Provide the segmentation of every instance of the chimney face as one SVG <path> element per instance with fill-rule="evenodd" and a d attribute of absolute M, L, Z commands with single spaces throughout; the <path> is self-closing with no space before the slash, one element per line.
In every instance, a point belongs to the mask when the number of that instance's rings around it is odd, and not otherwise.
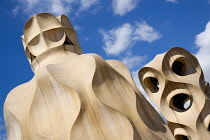
<path fill-rule="evenodd" d="M 30 63 L 37 57 L 50 50 L 54 48 L 56 48 L 62 46 L 65 48 L 65 51 L 70 51 L 81 55 L 82 51 L 79 44 L 76 33 L 67 16 L 63 15 L 56 17 L 53 15 L 49 13 L 41 13 L 36 15 L 31 18 L 25 23 L 24 30 L 24 34 L 22 37 L 23 45 L 28 59 Z"/>

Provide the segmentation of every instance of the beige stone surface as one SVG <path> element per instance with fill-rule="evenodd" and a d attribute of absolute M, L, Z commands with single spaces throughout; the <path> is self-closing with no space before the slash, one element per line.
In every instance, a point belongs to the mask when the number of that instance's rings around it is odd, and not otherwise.
<path fill-rule="evenodd" d="M 4 110 L 8 140 L 162 140 L 174 140 L 173 136 L 169 129 L 160 116 L 142 95 L 136 86 L 127 67 L 122 63 L 116 60 L 105 60 L 96 54 L 82 54 L 80 46 L 75 32 L 70 22 L 67 17 L 63 15 L 57 18 L 48 13 L 42 13 L 34 16 L 27 21 L 24 27 L 24 35 L 22 38 L 26 55 L 34 72 L 34 77 L 30 81 L 15 88 L 9 93 L 5 101 Z"/>
<path fill-rule="evenodd" d="M 148 64 L 139 71 L 139 78 L 142 85 L 146 92 L 153 101 L 158 107 L 167 121 L 168 125 L 176 139 L 177 140 L 210 140 L 210 114 L 210 103 L 209 99 L 210 95 L 209 88 L 209 83 L 205 82 L 203 73 L 198 61 L 195 56 L 184 49 L 177 47 L 171 49 L 167 52 L 163 54 L 158 55 Z"/>

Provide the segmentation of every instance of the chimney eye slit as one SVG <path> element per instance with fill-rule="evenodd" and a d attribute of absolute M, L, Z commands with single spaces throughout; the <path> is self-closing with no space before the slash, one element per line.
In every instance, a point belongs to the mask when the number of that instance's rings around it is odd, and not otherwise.
<path fill-rule="evenodd" d="M 177 111 L 180 112 L 186 111 L 190 108 L 192 104 L 192 100 L 191 96 L 188 95 L 183 93 L 179 93 L 181 94 L 178 94 L 174 96 L 173 97 L 170 101 L 170 108 L 172 108 L 172 109 Z"/>
<path fill-rule="evenodd" d="M 66 38 L 63 45 L 74 45 L 68 38 L 67 36 Z"/>
<path fill-rule="evenodd" d="M 175 74 L 180 76 L 184 76 L 186 71 L 186 59 L 184 58 L 179 58 L 173 62 L 172 66 L 172 70 Z"/>
<path fill-rule="evenodd" d="M 154 77 L 148 77 L 146 78 L 145 78 L 144 82 L 147 87 L 148 89 L 149 87 L 149 90 L 153 93 L 154 93 L 158 92 L 160 87 L 158 79 Z"/>
<path fill-rule="evenodd" d="M 191 140 L 191 138 L 187 136 L 183 135 L 176 135 L 175 138 L 177 140 Z"/>

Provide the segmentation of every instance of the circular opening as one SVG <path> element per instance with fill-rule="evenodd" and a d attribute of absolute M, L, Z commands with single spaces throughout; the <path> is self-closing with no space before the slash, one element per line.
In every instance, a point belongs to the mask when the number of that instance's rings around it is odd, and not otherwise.
<path fill-rule="evenodd" d="M 149 77 L 145 78 L 145 85 L 149 88 L 151 92 L 156 93 L 154 92 L 158 92 L 160 86 L 159 85 L 158 79 L 154 77 Z"/>
<path fill-rule="evenodd" d="M 182 94 L 178 94 L 173 97 L 170 102 L 170 107 L 175 110 L 178 111 L 185 111 L 189 109 L 191 107 L 192 103 L 192 99 L 189 95 L 181 93 Z"/>
<path fill-rule="evenodd" d="M 183 135 L 176 135 L 175 138 L 177 140 L 191 140 L 191 138 L 187 136 Z"/>
<path fill-rule="evenodd" d="M 172 65 L 172 71 L 176 74 L 180 76 L 184 76 L 186 67 L 186 60 L 184 58 L 180 58 L 176 60 L 175 60 L 173 64 Z"/>
<path fill-rule="evenodd" d="M 208 125 L 208 131 L 210 131 L 210 122 Z"/>

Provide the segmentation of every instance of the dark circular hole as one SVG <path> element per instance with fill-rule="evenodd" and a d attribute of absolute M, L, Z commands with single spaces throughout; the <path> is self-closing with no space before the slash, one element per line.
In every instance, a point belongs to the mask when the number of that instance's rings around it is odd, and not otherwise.
<path fill-rule="evenodd" d="M 173 97 L 170 102 L 170 107 L 175 110 L 180 111 L 185 111 L 189 109 L 192 103 L 192 99 L 189 95 L 181 93 L 182 94 L 178 94 Z"/>
<path fill-rule="evenodd" d="M 208 131 L 210 131 L 210 122 L 208 126 Z"/>
<path fill-rule="evenodd" d="M 185 72 L 185 65 L 184 60 L 180 60 L 182 59 L 174 61 L 174 63 L 172 65 L 172 71 L 176 74 L 180 76 L 183 76 Z"/>
<path fill-rule="evenodd" d="M 146 86 L 150 89 L 150 91 L 154 93 L 154 92 L 158 92 L 159 88 L 159 83 L 157 78 L 153 77 L 147 77 L 146 79 L 145 77 L 145 82 Z"/>
<path fill-rule="evenodd" d="M 191 138 L 187 136 L 181 135 L 176 135 L 175 139 L 178 140 L 191 140 Z"/>

